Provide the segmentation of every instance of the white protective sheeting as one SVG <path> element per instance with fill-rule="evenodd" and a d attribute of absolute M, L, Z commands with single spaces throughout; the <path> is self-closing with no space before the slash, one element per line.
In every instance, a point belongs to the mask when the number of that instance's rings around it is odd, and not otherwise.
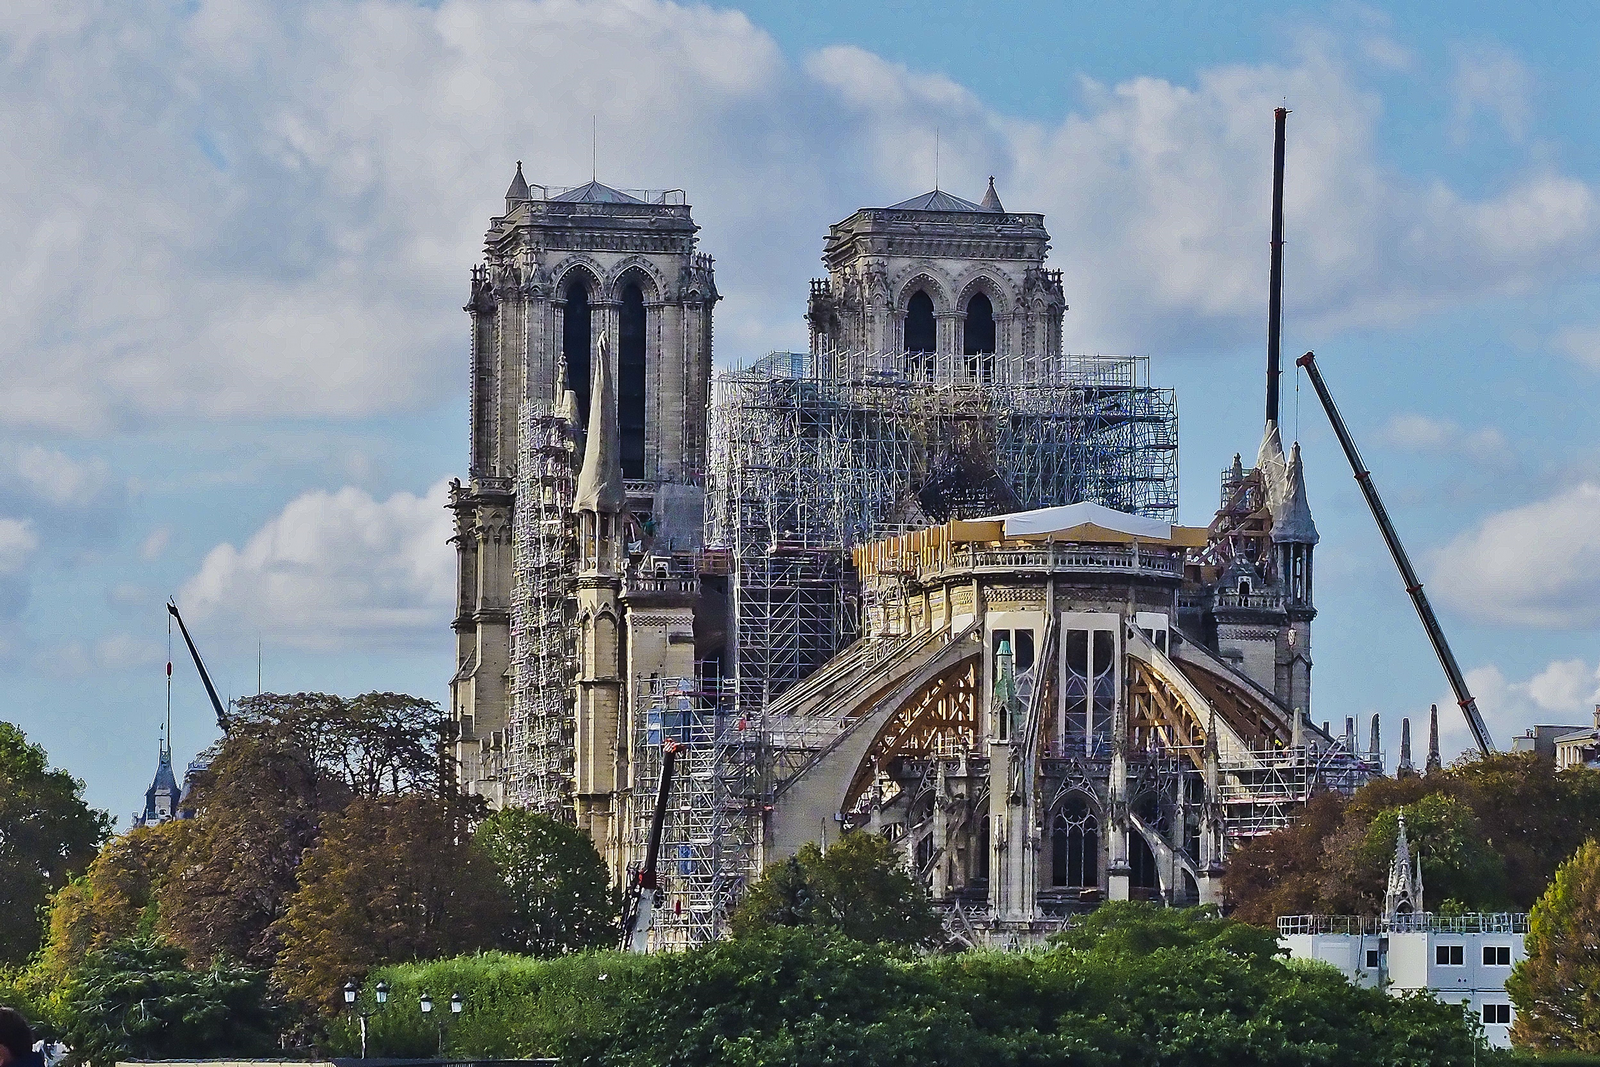
<path fill-rule="evenodd" d="M 1172 524 L 1161 520 L 1120 512 L 1092 502 L 1081 502 L 1073 504 L 992 517 L 988 521 L 1003 521 L 1006 538 L 1043 536 L 1085 525 L 1092 525 L 1134 537 L 1156 541 L 1169 541 L 1172 536 Z"/>

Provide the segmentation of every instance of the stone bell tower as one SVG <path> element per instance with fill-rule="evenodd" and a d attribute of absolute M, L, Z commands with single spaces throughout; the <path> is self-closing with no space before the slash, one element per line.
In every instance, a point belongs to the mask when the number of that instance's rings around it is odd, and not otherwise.
<path fill-rule="evenodd" d="M 528 183 L 519 163 L 501 214 L 490 219 L 482 261 L 471 273 L 470 445 L 468 477 L 451 488 L 459 571 L 455 630 L 458 663 L 450 685 L 460 786 L 497 804 L 516 797 L 507 791 L 507 728 L 514 710 L 512 636 L 518 626 L 515 569 L 529 562 L 532 545 L 516 544 L 518 501 L 532 489 L 518 458 L 538 449 L 539 420 L 561 417 L 563 380 L 576 396 L 576 411 L 591 412 L 592 353 L 606 352 L 627 512 L 652 518 L 656 546 L 689 549 L 699 546 L 712 349 L 712 309 L 718 298 L 711 257 L 697 251 L 697 228 L 682 190 L 617 190 L 595 181 L 565 190 Z"/>
<path fill-rule="evenodd" d="M 885 208 L 863 208 L 829 229 L 823 257 L 829 277 L 813 281 L 809 310 L 813 356 L 824 364 L 838 354 L 862 352 L 904 357 L 904 371 L 960 378 L 1025 380 L 1040 372 L 1043 362 L 1060 355 L 1062 320 L 1066 308 L 1059 271 L 1044 268 L 1049 239 L 1041 214 L 1007 212 L 991 180 L 981 204 L 938 189 Z"/>

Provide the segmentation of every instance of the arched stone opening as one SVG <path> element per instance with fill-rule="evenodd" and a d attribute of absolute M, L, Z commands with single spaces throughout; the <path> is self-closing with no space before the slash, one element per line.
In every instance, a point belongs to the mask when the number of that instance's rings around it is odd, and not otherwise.
<path fill-rule="evenodd" d="M 619 316 L 618 353 L 618 420 L 621 437 L 621 464 L 625 478 L 640 479 L 645 477 L 646 405 L 646 355 L 647 319 L 643 291 L 636 281 L 631 280 L 622 288 Z"/>
<path fill-rule="evenodd" d="M 904 349 L 913 368 L 931 368 L 937 348 L 937 327 L 932 299 L 926 291 L 920 289 L 909 299 L 904 330 Z"/>
<path fill-rule="evenodd" d="M 973 294 L 966 306 L 963 330 L 963 351 L 966 357 L 969 372 L 987 379 L 992 377 L 996 347 L 996 328 L 993 305 L 988 295 L 980 291 Z"/>
<path fill-rule="evenodd" d="M 568 277 L 563 305 L 562 351 L 567 387 L 575 393 L 580 411 L 586 419 L 589 411 L 592 370 L 590 360 L 592 338 L 591 327 L 591 314 L 592 280 L 582 270 L 572 272 Z"/>

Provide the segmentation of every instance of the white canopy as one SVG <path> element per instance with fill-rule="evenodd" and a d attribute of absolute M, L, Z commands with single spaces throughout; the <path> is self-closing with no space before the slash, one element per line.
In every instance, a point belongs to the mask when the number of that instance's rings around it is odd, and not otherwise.
<path fill-rule="evenodd" d="M 1090 502 L 1080 502 L 1074 504 L 1045 508 L 993 517 L 983 521 L 1003 522 L 1004 535 L 1008 538 L 1045 536 L 1088 525 L 1142 539 L 1157 541 L 1171 541 L 1173 534 L 1173 524 L 1161 520 L 1124 513 Z"/>

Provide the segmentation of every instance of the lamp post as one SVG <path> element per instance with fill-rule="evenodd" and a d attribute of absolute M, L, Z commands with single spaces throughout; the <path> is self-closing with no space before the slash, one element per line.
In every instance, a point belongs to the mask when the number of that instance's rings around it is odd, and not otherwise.
<path fill-rule="evenodd" d="M 464 1001 L 459 992 L 453 992 L 448 1002 L 450 1010 L 449 1022 L 442 1018 L 438 1023 L 439 1039 L 438 1053 L 441 1059 L 444 1057 L 446 1029 L 463 1010 Z M 420 995 L 419 1004 L 420 1010 L 425 1017 L 431 1017 L 434 1007 L 434 1003 L 430 993 L 424 992 Z"/>
<path fill-rule="evenodd" d="M 366 1060 L 368 1049 L 368 1021 L 373 1012 L 370 1006 L 358 1004 L 360 992 L 360 988 L 354 980 L 348 980 L 342 989 L 344 1004 L 357 1014 L 359 1026 L 361 1058 Z M 380 981 L 375 988 L 375 1000 L 380 1007 L 387 1003 L 389 988 L 386 982 Z"/>

